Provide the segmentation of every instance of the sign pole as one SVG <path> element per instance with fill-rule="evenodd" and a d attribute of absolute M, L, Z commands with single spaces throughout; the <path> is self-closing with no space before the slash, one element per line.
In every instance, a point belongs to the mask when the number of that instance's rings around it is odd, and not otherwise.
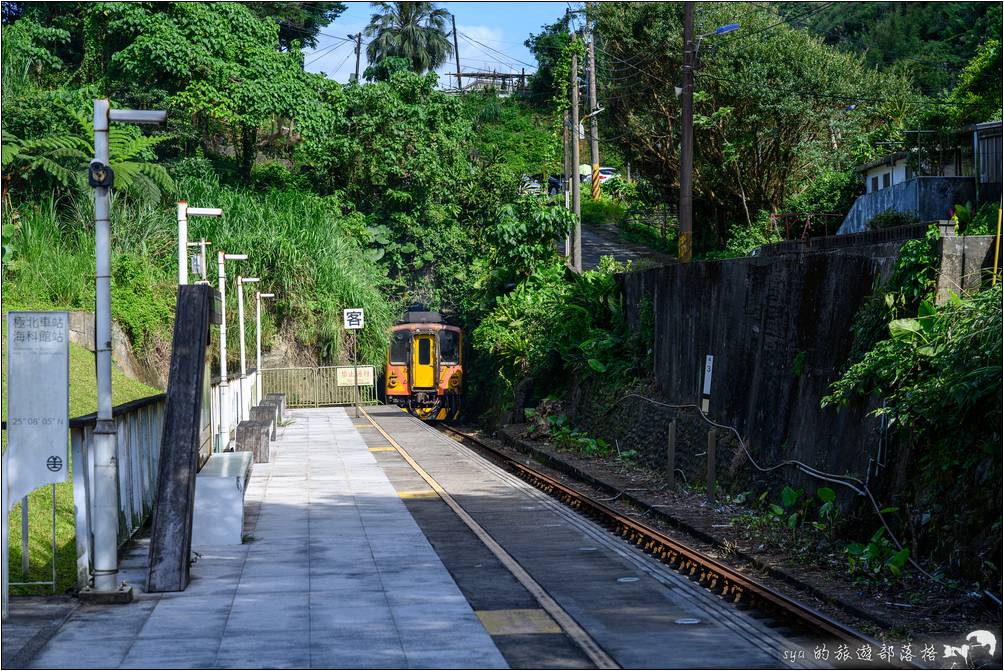
<path fill-rule="evenodd" d="M 9 584 L 9 564 L 8 541 L 9 537 L 8 524 L 8 509 L 7 476 L 8 470 L 6 452 L 1 456 L 4 476 L 0 485 L 0 504 L 0 539 L 0 572 L 2 572 L 2 583 L 0 587 L 0 619 L 6 622 L 9 612 L 8 600 Z"/>
<path fill-rule="evenodd" d="M 352 385 L 355 389 L 355 419 L 359 419 L 359 331 L 353 332 L 352 355 Z"/>
<path fill-rule="evenodd" d="M 359 418 L 359 405 L 361 401 L 358 384 L 358 331 L 364 328 L 364 310 L 360 308 L 343 309 L 343 328 L 346 332 L 350 330 L 354 332 L 352 343 L 352 359 L 355 407 L 355 417 Z"/>

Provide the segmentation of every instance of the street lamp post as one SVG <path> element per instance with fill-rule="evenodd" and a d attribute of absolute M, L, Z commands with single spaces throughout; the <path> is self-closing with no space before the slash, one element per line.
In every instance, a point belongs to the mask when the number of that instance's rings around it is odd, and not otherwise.
<path fill-rule="evenodd" d="M 119 520 L 116 451 L 116 429 L 112 413 L 111 290 L 110 283 L 111 265 L 110 242 L 110 192 L 114 179 L 109 153 L 109 127 L 111 121 L 139 124 L 163 124 L 168 116 L 164 111 L 111 109 L 109 99 L 95 99 L 93 103 L 94 157 L 88 168 L 88 182 L 95 190 L 96 301 L 95 310 L 95 349 L 98 409 L 94 433 L 93 461 L 94 467 L 93 586 L 82 591 L 80 596 L 108 602 L 126 603 L 132 600 L 132 587 L 118 581 L 118 524 Z"/>
<path fill-rule="evenodd" d="M 247 254 L 227 254 L 222 250 L 218 250 L 218 269 L 219 287 L 221 302 L 221 321 L 219 333 L 220 367 L 220 382 L 219 386 L 220 404 L 220 435 L 218 447 L 218 451 L 223 451 L 229 445 L 230 433 L 230 409 L 229 386 L 227 375 L 227 367 L 226 296 L 225 291 L 226 283 L 225 260 L 247 260 Z"/>
<path fill-rule="evenodd" d="M 223 213 L 221 208 L 197 208 L 189 207 L 187 201 L 178 201 L 177 206 L 178 236 L 178 285 L 188 285 L 188 267 L 187 248 L 191 245 L 188 241 L 188 218 L 195 216 L 205 216 L 220 217 Z M 203 266 L 205 260 L 203 249 Z M 202 274 L 205 275 L 205 269 Z"/>
<path fill-rule="evenodd" d="M 244 314 L 243 285 L 250 284 L 259 282 L 259 278 L 247 278 L 238 276 L 238 310 L 240 345 L 240 369 L 241 373 L 240 392 L 240 402 L 239 406 L 238 423 L 244 419 L 245 410 L 246 403 L 244 398 L 247 374 L 246 363 L 245 326 Z"/>
<path fill-rule="evenodd" d="M 257 395 L 260 400 L 262 397 L 262 382 L 261 359 L 261 300 L 264 298 L 274 298 L 276 294 L 256 292 L 256 379 Z"/>

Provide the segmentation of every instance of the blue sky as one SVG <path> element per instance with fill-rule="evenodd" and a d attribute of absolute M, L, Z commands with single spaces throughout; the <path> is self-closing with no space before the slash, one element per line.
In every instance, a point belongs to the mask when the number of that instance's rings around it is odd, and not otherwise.
<path fill-rule="evenodd" d="M 456 15 L 462 68 L 466 71 L 470 69 L 519 72 L 524 66 L 529 74 L 535 69 L 535 58 L 522 44 L 531 33 L 539 32 L 541 26 L 553 22 L 564 14 L 569 5 L 565 2 L 442 2 L 437 4 Z M 347 82 L 355 67 L 353 44 L 338 39 L 365 29 L 374 10 L 369 2 L 348 2 L 346 11 L 334 22 L 321 31 L 325 35 L 319 35 L 317 51 L 306 52 L 305 62 L 307 71 L 323 73 L 339 82 Z M 453 58 L 439 70 L 443 72 L 456 71 Z M 360 71 L 366 69 L 365 36 Z M 450 84 L 449 78 L 443 77 L 442 84 Z"/>

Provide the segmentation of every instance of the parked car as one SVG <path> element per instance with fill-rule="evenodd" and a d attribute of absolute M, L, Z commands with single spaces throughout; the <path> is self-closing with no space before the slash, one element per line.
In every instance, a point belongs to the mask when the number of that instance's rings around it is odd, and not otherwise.
<path fill-rule="evenodd" d="M 550 175 L 548 178 L 548 195 L 555 195 L 564 191 L 565 180 L 563 175 Z"/>
<path fill-rule="evenodd" d="M 521 180 L 520 189 L 520 193 L 527 194 L 539 194 L 543 193 L 543 187 L 540 181 L 535 177 L 523 174 Z"/>

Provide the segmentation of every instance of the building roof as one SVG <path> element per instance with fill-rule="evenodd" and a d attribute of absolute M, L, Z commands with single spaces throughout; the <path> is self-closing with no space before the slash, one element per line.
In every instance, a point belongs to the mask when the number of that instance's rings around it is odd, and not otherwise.
<path fill-rule="evenodd" d="M 860 172 L 865 172 L 873 168 L 879 167 L 883 165 L 892 165 L 899 160 L 908 158 L 910 154 L 905 151 L 900 151 L 879 158 L 871 162 L 855 167 L 855 171 Z"/>

